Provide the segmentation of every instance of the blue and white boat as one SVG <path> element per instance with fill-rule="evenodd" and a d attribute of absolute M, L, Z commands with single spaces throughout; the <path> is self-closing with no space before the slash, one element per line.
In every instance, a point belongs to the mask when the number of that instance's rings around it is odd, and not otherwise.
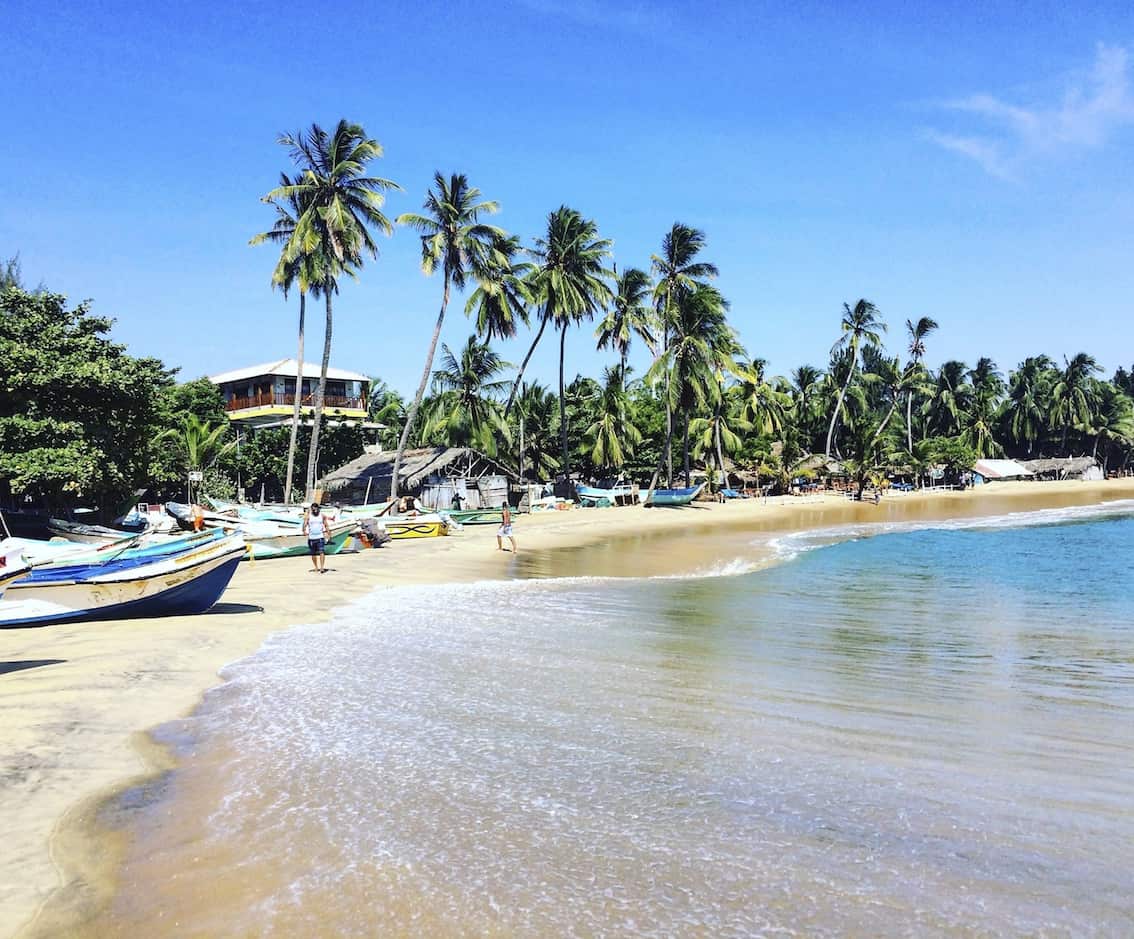
<path fill-rule="evenodd" d="M 655 489 L 651 495 L 645 491 L 639 492 L 639 499 L 645 506 L 680 506 L 687 505 L 693 501 L 704 487 L 704 482 L 694 487 L 669 489 Z"/>
<path fill-rule="evenodd" d="M 225 590 L 247 549 L 242 537 L 232 534 L 171 555 L 104 562 L 100 564 L 71 565 L 34 571 L 10 583 L 0 603 L 0 628 L 43 625 L 78 621 L 176 615 L 204 612 L 216 603 Z"/>

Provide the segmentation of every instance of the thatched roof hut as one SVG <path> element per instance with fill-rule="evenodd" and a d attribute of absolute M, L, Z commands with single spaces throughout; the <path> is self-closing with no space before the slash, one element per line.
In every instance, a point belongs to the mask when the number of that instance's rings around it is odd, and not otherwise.
<path fill-rule="evenodd" d="M 1023 465 L 1035 475 L 1043 478 L 1060 480 L 1071 479 L 1102 479 L 1102 472 L 1097 461 L 1093 457 L 1083 457 L 1049 458 L 1024 461 Z"/>
<path fill-rule="evenodd" d="M 431 447 L 405 450 L 399 472 L 398 494 L 416 496 L 427 506 L 449 508 L 454 494 L 459 493 L 466 507 L 477 508 L 499 504 L 507 496 L 509 484 L 520 480 L 515 471 L 482 452 L 467 447 Z M 359 502 L 367 499 L 385 499 L 388 493 L 396 454 L 393 450 L 374 453 L 366 453 L 326 476 L 323 481 L 324 488 L 339 501 Z"/>

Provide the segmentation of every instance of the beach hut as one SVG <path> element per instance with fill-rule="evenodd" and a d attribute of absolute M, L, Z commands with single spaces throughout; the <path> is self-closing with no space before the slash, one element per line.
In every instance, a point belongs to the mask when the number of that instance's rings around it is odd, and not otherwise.
<path fill-rule="evenodd" d="M 980 485 L 991 482 L 1027 479 L 1034 477 L 1034 472 L 1024 465 L 1016 461 L 1007 459 L 981 459 L 972 467 L 973 485 Z"/>
<path fill-rule="evenodd" d="M 460 494 L 462 509 L 498 508 L 508 500 L 511 486 L 520 482 L 518 475 L 510 468 L 480 451 L 463 447 L 431 447 L 405 450 L 399 473 L 398 494 L 416 497 L 425 507 L 443 509 L 453 508 L 453 497 Z M 326 476 L 322 484 L 337 502 L 356 504 L 385 500 L 388 496 L 395 457 L 395 451 L 383 450 L 366 453 Z"/>
<path fill-rule="evenodd" d="M 1023 465 L 1033 472 L 1037 478 L 1045 480 L 1103 480 L 1103 472 L 1096 459 L 1085 456 L 1024 461 Z"/>

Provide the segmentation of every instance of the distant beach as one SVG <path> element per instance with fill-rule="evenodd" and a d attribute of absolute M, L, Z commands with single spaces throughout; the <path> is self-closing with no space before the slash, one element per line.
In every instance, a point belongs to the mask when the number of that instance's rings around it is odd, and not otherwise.
<path fill-rule="evenodd" d="M 401 585 L 464 583 L 521 578 L 713 575 L 738 562 L 750 570 L 776 561 L 770 541 L 786 532 L 864 522 L 973 517 L 1134 498 L 1134 479 L 1100 482 L 992 484 L 965 492 L 888 494 L 879 505 L 851 502 L 833 495 L 696 505 L 685 509 L 599 509 L 526 515 L 517 522 L 518 556 L 496 551 L 493 527 L 467 528 L 456 536 L 393 544 L 382 549 L 332 558 L 328 577 L 309 576 L 303 558 L 244 564 L 220 605 L 206 616 L 99 623 L 0 632 L 0 731 L 7 745 L 3 763 L 6 847 L 0 872 L 0 935 L 45 936 L 94 914 L 115 891 L 115 868 L 126 846 L 98 833 L 97 812 L 107 798 L 170 766 L 169 754 L 150 740 L 147 729 L 192 712 L 223 666 L 253 653 L 270 634 L 297 624 L 325 622 L 333 609 L 374 590 Z"/>

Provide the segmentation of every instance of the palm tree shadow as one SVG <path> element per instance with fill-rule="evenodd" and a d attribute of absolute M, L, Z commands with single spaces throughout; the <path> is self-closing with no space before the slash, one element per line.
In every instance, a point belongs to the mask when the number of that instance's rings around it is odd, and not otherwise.
<path fill-rule="evenodd" d="M 208 615 L 221 614 L 237 614 L 262 613 L 264 609 L 261 605 L 237 603 L 222 603 L 214 604 L 208 611 Z"/>
<path fill-rule="evenodd" d="M 66 660 L 60 659 L 45 659 L 41 660 L 25 660 L 0 662 L 0 675 L 57 664 L 63 664 Z"/>

